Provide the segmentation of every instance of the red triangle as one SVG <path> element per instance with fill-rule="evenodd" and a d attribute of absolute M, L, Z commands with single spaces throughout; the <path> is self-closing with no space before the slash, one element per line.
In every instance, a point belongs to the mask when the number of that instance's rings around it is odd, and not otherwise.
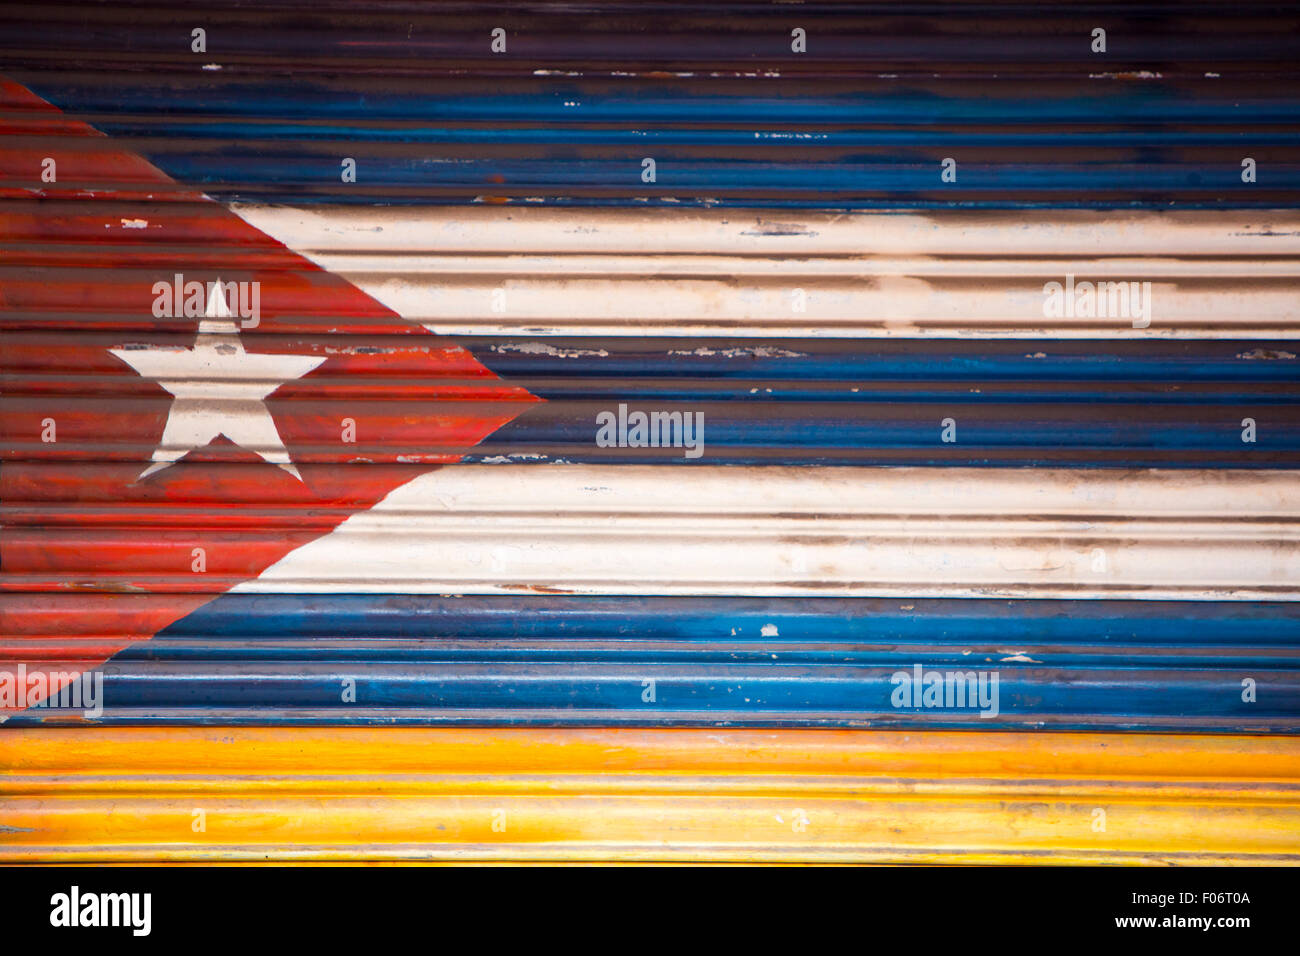
<path fill-rule="evenodd" d="M 170 179 L 155 166 L 13 82 L 0 77 L 0 175 L 0 231 L 12 248 L 0 273 L 0 306 L 6 343 L 0 366 L 8 387 L 0 419 L 0 490 L 6 532 L 0 544 L 0 672 L 22 661 L 30 671 L 96 667 L 122 649 L 164 628 L 438 464 L 450 462 L 540 399 L 503 381 L 464 350 L 405 320 L 338 276 L 321 269 L 207 197 Z M 155 319 L 153 283 L 179 274 L 186 280 L 260 283 L 260 322 L 239 332 L 246 351 L 324 355 L 325 361 L 305 377 L 282 385 L 266 402 L 301 480 L 222 439 L 141 480 L 167 420 L 173 397 L 108 351 L 114 348 L 183 347 L 194 340 L 198 319 Z M 351 419 L 357 442 L 351 448 L 339 440 L 343 419 Z M 361 335 L 387 337 L 381 347 L 354 348 Z M 43 421 L 57 422 L 57 442 L 42 442 Z M 104 395 L 100 402 L 86 402 L 87 376 Z M 194 548 L 203 548 L 205 571 L 193 572 Z M 376 400 L 373 382 L 392 386 Z M 52 159 L 55 182 L 41 181 Z"/>

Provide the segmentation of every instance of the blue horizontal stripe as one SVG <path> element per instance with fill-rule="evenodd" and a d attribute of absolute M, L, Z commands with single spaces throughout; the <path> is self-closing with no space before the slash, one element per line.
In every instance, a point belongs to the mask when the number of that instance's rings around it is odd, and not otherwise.
<path fill-rule="evenodd" d="M 392 665 L 354 662 L 259 664 L 112 664 L 105 667 L 105 719 L 132 721 L 153 713 L 160 722 L 189 722 L 220 718 L 222 722 L 269 723 L 309 717 L 322 722 L 470 722 L 484 725 L 598 723 L 733 725 L 947 726 L 1163 729 L 1300 733 L 1300 668 L 1255 671 L 1257 702 L 1242 701 L 1241 668 L 1040 667 L 980 658 L 923 663 L 927 670 L 998 673 L 998 713 L 981 719 L 976 708 L 892 706 L 893 674 L 914 672 L 915 655 L 901 655 L 888 666 L 781 663 L 780 656 L 770 663 L 683 665 L 644 660 L 622 663 L 452 663 Z M 355 681 L 356 703 L 342 703 L 344 681 Z M 648 681 L 654 681 L 654 701 L 643 697 Z M 13 720 L 41 715 L 29 710 Z"/>
<path fill-rule="evenodd" d="M 1002 163 L 967 161 L 960 165 L 960 184 L 940 185 L 939 168 L 946 151 L 914 149 L 891 156 L 851 153 L 822 157 L 806 154 L 783 163 L 718 156 L 696 157 L 672 151 L 656 152 L 657 180 L 652 185 L 641 182 L 643 150 L 594 159 L 568 157 L 446 159 L 437 155 L 394 157 L 345 146 L 292 150 L 240 147 L 213 153 L 171 152 L 159 147 L 142 149 L 145 157 L 176 179 L 226 201 L 345 202 L 447 199 L 449 189 L 465 200 L 480 195 L 549 193 L 545 198 L 558 199 L 567 191 L 598 191 L 592 197 L 568 195 L 570 201 L 592 198 L 627 201 L 642 197 L 694 198 L 702 204 L 768 205 L 754 200 L 771 198 L 784 203 L 865 208 L 894 206 L 901 202 L 962 202 L 985 205 L 1054 204 L 1059 195 L 1063 205 L 1115 204 L 1115 199 L 1153 205 L 1221 206 L 1239 208 L 1285 206 L 1300 200 L 1300 161 L 1270 162 L 1266 190 L 1256 191 L 1241 184 L 1240 156 L 1226 154 L 1216 161 L 1145 163 L 1132 160 L 1090 160 L 1068 147 L 1056 162 L 1023 158 Z M 357 189 L 339 183 L 339 156 L 354 157 L 360 170 Z"/>
<path fill-rule="evenodd" d="M 342 634 L 357 638 L 446 638 L 467 639 L 529 638 L 709 640 L 722 637 L 778 643 L 782 641 L 867 642 L 967 641 L 1011 639 L 1040 642 L 1300 645 L 1300 602 L 1073 600 L 818 598 L 477 596 L 456 598 L 416 595 L 230 593 L 217 598 L 124 654 L 152 653 L 167 642 L 201 638 L 319 638 Z M 778 637 L 763 637 L 762 628 L 775 625 Z"/>
<path fill-rule="evenodd" d="M 516 201 L 598 205 L 674 201 L 684 204 L 828 208 L 971 206 L 1124 207 L 1128 206 L 1275 207 L 1300 203 L 1300 99 L 1284 87 L 1234 78 L 1125 81 L 1086 79 L 939 80 L 797 76 L 743 82 L 723 77 L 592 79 L 545 77 L 387 77 L 374 82 L 306 76 L 287 83 L 222 72 L 209 75 L 93 74 L 72 70 L 13 73 L 34 91 L 149 158 L 168 174 L 224 200 L 367 203 L 462 203 L 486 195 Z M 1249 154 L 1261 165 L 1258 183 L 1242 184 L 1240 161 Z M 941 183 L 938 164 L 949 156 L 960 164 L 956 183 Z M 338 164 L 344 155 L 357 160 L 357 182 L 342 184 Z M 656 159 L 656 182 L 641 181 L 641 160 Z"/>
<path fill-rule="evenodd" d="M 1116 405 L 1090 405 L 1065 411 L 1042 406 L 975 404 L 953 401 L 935 406 L 899 403 L 862 407 L 770 401 L 740 409 L 716 402 L 633 402 L 627 408 L 704 416 L 702 454 L 693 461 L 711 464 L 773 463 L 800 464 L 887 464 L 897 462 L 944 465 L 1053 464 L 1122 467 L 1300 467 L 1300 407 L 1252 402 L 1246 407 L 1211 406 L 1192 419 Z M 481 442 L 466 460 L 481 461 L 505 455 L 522 461 L 649 462 L 683 459 L 682 441 L 675 447 L 598 447 L 597 414 L 614 410 L 610 401 L 537 405 Z M 1262 426 L 1253 443 L 1242 442 L 1242 414 L 1252 414 Z M 955 421 L 954 441 L 943 441 L 944 419 Z"/>
<path fill-rule="evenodd" d="M 311 122 L 280 123 L 248 127 L 246 120 L 180 122 L 173 119 L 144 122 L 82 116 L 126 145 L 137 139 L 149 141 L 142 148 L 149 149 L 159 137 L 240 142 L 240 152 L 273 153 L 284 141 L 327 142 L 334 153 L 341 144 L 353 148 L 360 144 L 424 144 L 451 147 L 464 144 L 535 145 L 560 150 L 567 146 L 639 147 L 634 156 L 639 162 L 646 144 L 671 150 L 677 146 L 735 147 L 740 158 L 758 146 L 797 146 L 809 151 L 809 159 L 816 159 L 816 149 L 932 149 L 947 157 L 957 150 L 988 150 L 1011 147 L 1087 151 L 1160 147 L 1240 147 L 1244 136 L 1251 136 L 1254 148 L 1300 145 L 1300 109 L 1296 116 L 1284 119 L 1289 128 L 1252 128 L 1242 125 L 1189 130 L 1111 129 L 1060 129 L 989 133 L 955 129 L 876 128 L 819 130 L 746 129 L 604 128 L 574 119 L 537 127 L 446 126 L 426 125 L 398 128 Z M 304 147 L 305 156 L 321 153 L 316 147 Z M 874 157 L 876 162 L 889 159 L 890 153 Z"/>
<path fill-rule="evenodd" d="M 769 379 L 790 388 L 813 387 L 822 380 L 870 387 L 874 382 L 903 383 L 922 389 L 928 381 L 990 384 L 1018 383 L 1026 396 L 1059 389 L 1091 398 L 1115 395 L 1118 387 L 1151 387 L 1151 400 L 1177 401 L 1190 384 L 1242 383 L 1246 386 L 1272 382 L 1300 383 L 1300 344 L 1293 340 L 1045 339 L 930 339 L 653 337 L 649 336 L 520 338 L 489 336 L 446 337 L 468 349 L 500 375 L 515 378 L 568 378 L 579 384 L 590 379 L 631 377 L 640 382 L 658 379 L 670 383 L 679 378 L 756 384 Z"/>
<path fill-rule="evenodd" d="M 1001 465 L 1012 464 L 1136 467 L 1300 467 L 1300 363 L 1285 342 L 1016 341 L 708 340 L 577 338 L 534 340 L 458 338 L 493 372 L 547 400 L 485 438 L 467 458 L 479 462 L 509 457 L 522 462 L 686 461 L 681 448 L 601 448 L 596 445 L 601 413 L 662 412 L 704 417 L 704 454 L 693 461 L 712 463 Z M 948 417 L 956 422 L 956 442 L 942 441 L 942 423 Z M 1256 420 L 1255 442 L 1242 442 L 1243 418 Z"/>
<path fill-rule="evenodd" d="M 1209 136 L 1231 125 L 1276 126 L 1270 133 L 1285 137 L 1300 118 L 1300 99 L 1289 85 L 1205 79 L 1197 83 L 1062 81 L 1057 80 L 945 81 L 786 77 L 781 83 L 700 79 L 672 84 L 648 79 L 620 82 L 539 77 L 511 83 L 498 78 L 401 80 L 389 78 L 380 93 L 358 89 L 356 83 L 305 77 L 289 85 L 244 76 L 175 74 L 167 77 L 125 74 L 39 73 L 19 70 L 13 75 L 40 95 L 73 109 L 91 122 L 112 122 L 122 131 L 165 129 L 203 137 L 220 128 L 276 138 L 298 135 L 304 124 L 324 130 L 350 128 L 360 137 L 420 136 L 428 131 L 417 123 L 463 124 L 464 130 L 534 124 L 527 132 L 540 138 L 558 125 L 655 123 L 669 130 L 699 128 L 716 131 L 740 124 L 789 125 L 797 130 L 882 125 L 919 132 L 942 126 L 1008 125 L 1007 135 L 1032 135 L 1038 125 L 1086 124 L 1096 136 L 1121 132 L 1118 123 L 1161 124 L 1158 128 L 1132 131 L 1172 137 L 1181 131 L 1171 123 L 1190 124 Z M 390 125 L 409 120 L 409 129 Z"/>
<path fill-rule="evenodd" d="M 399 723 L 979 727 L 1300 732 L 1300 603 L 1180 602 L 953 599 L 462 597 L 227 594 L 115 658 L 105 668 L 106 723 Z M 998 714 L 984 718 L 970 708 L 894 707 L 899 672 L 914 674 L 918 664 L 926 671 L 998 674 Z M 61 719 L 31 710 L 12 719 L 15 724 Z M 1254 680 L 1256 701 L 1243 701 L 1242 679 Z M 344 681 L 355 681 L 356 701 L 343 701 Z"/>

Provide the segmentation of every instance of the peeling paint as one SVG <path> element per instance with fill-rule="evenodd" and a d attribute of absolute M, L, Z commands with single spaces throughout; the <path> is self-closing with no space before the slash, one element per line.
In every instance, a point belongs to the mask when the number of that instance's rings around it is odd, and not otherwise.
<path fill-rule="evenodd" d="M 1282 350 L 1273 350 L 1261 348 L 1256 348 L 1245 352 L 1238 353 L 1236 357 L 1240 359 L 1251 360 L 1290 360 L 1298 358 L 1296 353 Z"/>
<path fill-rule="evenodd" d="M 805 356 L 807 353 L 769 346 L 737 347 L 725 349 L 715 349 L 703 346 L 690 350 L 669 350 L 668 355 L 708 357 L 717 356 L 732 358 L 752 357 L 757 358 L 793 358 Z"/>
<path fill-rule="evenodd" d="M 1163 74 L 1151 71 L 1143 70 L 1139 71 L 1127 71 L 1095 73 L 1089 74 L 1089 79 L 1161 79 Z"/>
<path fill-rule="evenodd" d="M 491 350 L 495 352 L 510 352 L 561 358 L 599 357 L 608 357 L 609 352 L 603 349 L 562 348 L 543 343 L 530 342 L 493 345 Z"/>

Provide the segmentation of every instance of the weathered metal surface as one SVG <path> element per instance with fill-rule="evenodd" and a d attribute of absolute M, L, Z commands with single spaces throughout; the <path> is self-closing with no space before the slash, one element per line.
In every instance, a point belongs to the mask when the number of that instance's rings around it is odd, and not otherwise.
<path fill-rule="evenodd" d="M 1292 864 L 1300 861 L 1300 742 L 1293 738 L 1058 734 L 564 730 L 136 729 L 12 730 L 0 734 L 0 857 L 2 862 L 301 861 L 680 861 L 961 863 Z"/>
<path fill-rule="evenodd" d="M 1300 92 L 1294 11 L 1242 5 L 1227 29 L 1208 4 L 1106 8 L 1109 54 L 1089 51 L 1096 10 L 964 4 L 940 20 L 929 5 L 614 4 L 245 6 L 51 4 L 0 9 L 0 683 L 0 861 L 626 859 L 978 862 L 1296 862 L 1300 636 L 1300 419 Z M 597 417 L 621 406 L 702 416 L 701 454 L 597 442 Z M 932 673 L 997 676 L 995 701 L 935 706 L 895 694 Z M 1107 282 L 1142 291 L 1130 312 L 1052 308 L 1048 288 Z M 49 699 L 94 676 L 103 707 L 50 709 Z M 258 289 L 260 315 L 234 314 L 217 281 Z M 41 674 L 44 690 L 15 704 L 13 671 Z M 791 27 L 809 30 L 809 53 L 790 51 Z M 502 24 L 510 52 L 489 50 Z"/>

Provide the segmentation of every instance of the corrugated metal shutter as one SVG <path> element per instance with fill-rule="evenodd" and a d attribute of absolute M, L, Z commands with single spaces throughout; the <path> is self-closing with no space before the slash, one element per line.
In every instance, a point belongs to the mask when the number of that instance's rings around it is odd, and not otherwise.
<path fill-rule="evenodd" d="M 962 5 L 941 20 L 930 7 L 599 4 L 578 12 L 542 2 L 485 13 L 472 5 L 155 8 L 58 3 L 0 9 L 0 712 L 0 861 L 204 859 L 673 859 L 964 862 L 1295 862 L 1300 669 L 1298 643 L 1300 172 L 1294 11 L 1134 5 L 1122 11 Z M 20 668 L 72 687 L 82 672 L 103 677 L 101 713 L 12 705 L 3 677 Z M 930 674 L 996 675 L 996 703 L 924 707 L 923 678 Z M 629 412 L 699 417 L 698 448 L 627 443 Z M 1115 283 L 1125 308 L 1051 310 L 1051 284 Z M 201 284 L 198 314 L 159 314 L 188 298 L 186 280 Z M 599 416 L 618 411 L 620 444 L 597 441 Z M 260 315 L 244 316 L 240 283 L 258 283 Z M 1100 14 L 1112 48 L 1102 60 L 1088 49 Z M 212 808 L 205 836 L 188 825 L 197 798 Z M 793 26 L 808 30 L 808 55 L 790 52 Z M 1104 835 L 1088 826 L 1097 805 L 1111 808 Z"/>

